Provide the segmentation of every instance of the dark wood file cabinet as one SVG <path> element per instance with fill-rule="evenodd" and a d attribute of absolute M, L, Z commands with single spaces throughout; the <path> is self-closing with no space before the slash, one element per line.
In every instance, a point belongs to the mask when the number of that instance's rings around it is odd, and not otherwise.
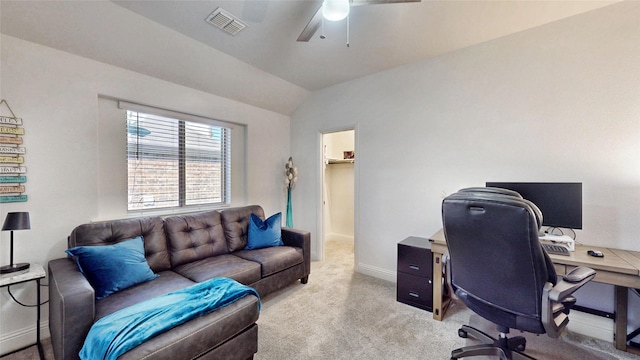
<path fill-rule="evenodd" d="M 433 307 L 433 268 L 432 261 L 431 244 L 427 238 L 413 237 L 409 237 L 398 243 L 397 276 L 397 301 L 428 311 L 432 311 Z"/>

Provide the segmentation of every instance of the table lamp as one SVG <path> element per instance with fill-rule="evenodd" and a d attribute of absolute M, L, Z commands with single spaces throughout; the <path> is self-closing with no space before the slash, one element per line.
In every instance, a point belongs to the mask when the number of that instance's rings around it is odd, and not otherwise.
<path fill-rule="evenodd" d="M 12 273 L 30 268 L 30 263 L 22 263 L 14 264 L 13 259 L 13 230 L 21 230 L 30 229 L 30 220 L 28 212 L 9 212 L 6 217 L 1 231 L 11 230 L 10 241 L 10 265 L 0 266 L 0 274 Z"/>

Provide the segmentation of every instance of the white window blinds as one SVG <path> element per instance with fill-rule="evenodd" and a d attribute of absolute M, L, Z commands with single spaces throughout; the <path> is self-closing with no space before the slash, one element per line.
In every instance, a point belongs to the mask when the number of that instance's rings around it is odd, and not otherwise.
<path fill-rule="evenodd" d="M 127 111 L 126 129 L 127 137 L 128 185 L 128 210 L 156 209 L 205 205 L 220 205 L 230 203 L 230 128 L 211 123 L 190 121 L 169 117 L 134 111 Z"/>

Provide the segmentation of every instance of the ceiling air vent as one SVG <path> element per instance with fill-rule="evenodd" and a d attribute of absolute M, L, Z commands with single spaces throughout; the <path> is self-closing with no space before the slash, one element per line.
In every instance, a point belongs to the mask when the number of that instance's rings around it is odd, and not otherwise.
<path fill-rule="evenodd" d="M 205 21 L 219 28 L 232 35 L 235 35 L 246 27 L 247 25 L 242 22 L 241 20 L 224 10 L 217 8 L 205 19 Z"/>

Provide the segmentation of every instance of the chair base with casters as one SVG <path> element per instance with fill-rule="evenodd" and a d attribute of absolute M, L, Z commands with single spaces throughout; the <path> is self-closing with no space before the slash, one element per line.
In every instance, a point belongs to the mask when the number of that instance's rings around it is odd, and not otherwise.
<path fill-rule="evenodd" d="M 546 283 L 543 290 L 541 316 L 540 320 L 544 330 L 533 333 L 545 333 L 552 338 L 558 338 L 568 322 L 568 313 L 576 302 L 576 298 L 570 295 L 576 290 L 595 277 L 595 271 L 585 267 L 576 267 L 568 274 L 559 279 L 556 285 Z M 482 331 L 467 325 L 462 325 L 457 334 L 462 338 L 472 337 L 481 341 L 481 344 L 456 349 L 451 352 L 451 360 L 475 356 L 499 356 L 501 360 L 530 360 L 534 358 L 523 353 L 526 347 L 526 338 L 519 336 L 508 338 L 509 327 L 497 325 L 499 333 L 498 340 Z M 482 312 L 468 295 L 462 291 L 455 291 L 459 298 L 466 304 L 476 310 Z"/>
<path fill-rule="evenodd" d="M 474 356 L 499 356 L 501 360 L 535 360 L 535 359 L 523 353 L 526 346 L 526 338 L 519 336 L 508 338 L 506 335 L 510 329 L 502 329 L 499 327 L 500 334 L 498 340 L 482 331 L 467 325 L 463 325 L 458 331 L 458 335 L 462 338 L 466 338 L 470 336 L 483 342 L 478 345 L 474 345 L 456 349 L 451 352 L 451 360 Z"/>

